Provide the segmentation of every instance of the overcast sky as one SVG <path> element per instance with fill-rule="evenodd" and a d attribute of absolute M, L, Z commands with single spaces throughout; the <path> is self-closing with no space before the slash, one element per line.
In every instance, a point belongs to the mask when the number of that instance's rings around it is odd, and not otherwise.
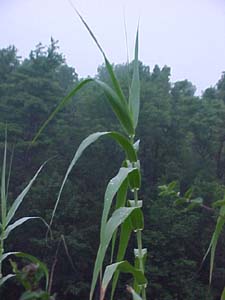
<path fill-rule="evenodd" d="M 225 0 L 99 0 L 71 0 L 92 28 L 111 61 L 115 63 L 121 63 L 126 62 L 126 47 L 124 29 L 124 14 L 127 26 L 129 55 L 132 59 L 134 39 L 139 16 L 140 18 L 140 59 L 152 69 L 155 64 L 160 66 L 167 65 L 172 68 L 172 81 L 188 79 L 198 88 L 198 93 L 210 86 L 215 85 L 225 68 Z M 69 65 L 73 66 L 80 77 L 96 74 L 97 67 L 104 62 L 101 55 L 67 0 L 0 0 L 0 48 L 14 44 L 18 49 L 21 56 L 26 57 L 39 41 L 48 46 L 51 36 L 59 41 L 60 49 L 65 56 Z"/>

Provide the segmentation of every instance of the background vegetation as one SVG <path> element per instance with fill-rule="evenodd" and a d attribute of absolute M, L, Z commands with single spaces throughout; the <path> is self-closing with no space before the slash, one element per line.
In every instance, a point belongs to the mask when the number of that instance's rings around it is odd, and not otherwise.
<path fill-rule="evenodd" d="M 210 205 L 214 200 L 222 199 L 225 189 L 225 74 L 218 80 L 217 86 L 206 89 L 201 97 L 195 95 L 195 87 L 187 80 L 171 83 L 170 78 L 170 68 L 166 66 L 160 69 L 157 65 L 152 70 L 140 62 L 141 98 L 140 120 L 136 135 L 141 138 L 140 155 L 143 183 L 139 198 L 144 198 L 144 213 L 145 217 L 144 246 L 148 248 L 147 277 L 149 281 L 148 289 L 152 300 L 200 300 L 219 299 L 225 279 L 225 239 L 221 236 L 217 251 L 211 291 L 208 287 L 209 261 L 201 267 L 202 259 L 208 247 L 215 224 L 215 216 L 211 211 L 199 209 L 187 212 L 173 206 L 173 199 L 159 197 L 158 186 L 173 180 L 179 180 L 181 195 L 192 185 L 195 196 L 203 196 L 205 204 Z M 41 216 L 49 221 L 63 176 L 74 153 L 83 138 L 95 131 L 119 129 L 114 116 L 105 101 L 103 92 L 91 84 L 82 89 L 69 105 L 54 119 L 35 144 L 28 149 L 32 138 L 53 109 L 66 93 L 79 82 L 78 76 L 73 68 L 67 65 L 63 56 L 58 50 L 56 42 L 52 39 L 49 47 L 44 47 L 40 44 L 31 52 L 29 58 L 22 60 L 18 57 L 15 46 L 0 50 L 0 119 L 1 157 L 3 157 L 6 122 L 8 129 L 8 144 L 11 152 L 14 150 L 9 199 L 13 199 L 22 189 L 38 168 L 45 160 L 54 157 L 45 167 L 21 208 L 21 215 L 30 215 Z M 34 221 L 16 230 L 12 238 L 7 241 L 8 250 L 15 248 L 32 254 L 45 261 L 50 270 L 55 259 L 55 253 L 60 237 L 64 235 L 73 264 L 72 266 L 64 248 L 60 248 L 53 280 L 53 289 L 61 300 L 88 299 L 89 290 L 93 267 L 99 241 L 99 228 L 103 194 L 108 179 L 115 175 L 123 157 L 119 148 L 112 142 L 102 140 L 91 147 L 80 161 L 77 169 L 72 172 L 63 192 L 61 201 L 53 225 L 54 240 L 46 244 L 45 239 L 46 228 L 39 222 Z M 128 80 L 131 75 L 132 63 L 129 67 L 125 65 L 114 65 L 115 71 L 126 94 L 128 94 Z M 19 298 L 20 290 L 12 280 L 2 291 L 1 299 L 14 300 Z M 104 65 L 99 67 L 96 77 L 104 81 L 110 82 Z M 128 297 L 123 286 L 127 283 L 126 276 L 119 290 L 121 300 Z"/>

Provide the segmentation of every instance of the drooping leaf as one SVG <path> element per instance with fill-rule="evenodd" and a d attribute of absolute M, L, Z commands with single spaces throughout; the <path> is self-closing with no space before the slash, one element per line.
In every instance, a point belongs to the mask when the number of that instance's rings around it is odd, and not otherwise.
<path fill-rule="evenodd" d="M 128 139 L 127 139 L 122 135 L 116 132 L 98 132 L 90 135 L 85 139 L 82 142 L 78 148 L 69 166 L 65 175 L 58 195 L 53 211 L 50 223 L 50 227 L 52 225 L 53 219 L 61 196 L 61 194 L 67 179 L 72 169 L 75 165 L 78 160 L 81 156 L 83 152 L 87 148 L 93 143 L 101 137 L 104 136 L 108 136 L 114 139 L 125 151 L 127 155 L 132 160 L 136 158 L 136 154 L 135 151 L 130 143 Z"/>
<path fill-rule="evenodd" d="M 111 64 L 110 63 L 104 51 L 100 45 L 97 39 L 94 34 L 90 28 L 87 23 L 75 7 L 74 8 L 75 10 L 82 22 L 86 28 L 96 44 L 103 56 L 105 61 L 105 63 L 108 73 L 110 76 L 113 86 L 114 89 L 119 98 L 120 98 L 121 102 L 127 105 L 126 99 L 123 93 L 119 83 L 116 77 Z"/>
<path fill-rule="evenodd" d="M 0 261 L 2 262 L 3 261 L 8 257 L 12 255 L 15 255 L 19 253 L 20 252 L 6 252 L 8 253 L 4 253 L 2 256 L 1 258 L 0 256 Z"/>
<path fill-rule="evenodd" d="M 9 210 L 6 217 L 6 227 L 12 219 L 19 207 L 23 201 L 24 197 L 26 196 L 32 185 L 36 179 L 39 174 L 46 163 L 45 161 L 45 163 L 41 165 L 41 166 L 35 174 L 33 178 L 31 179 L 29 183 L 15 200 Z"/>
<path fill-rule="evenodd" d="M 13 274 L 9 274 L 1 278 L 0 279 L 0 287 L 8 280 L 13 277 L 15 277 L 15 275 Z"/>
<path fill-rule="evenodd" d="M 138 121 L 139 114 L 140 100 L 140 86 L 139 71 L 138 52 L 138 30 L 137 30 L 135 46 L 135 57 L 133 63 L 133 76 L 132 80 L 130 93 L 129 98 L 129 102 L 130 110 L 132 113 L 134 123 L 134 127 L 136 128 Z"/>
<path fill-rule="evenodd" d="M 26 222 L 33 219 L 41 219 L 38 217 L 23 217 L 17 220 L 12 224 L 7 226 L 7 227 L 4 233 L 4 238 L 5 240 L 8 236 L 13 230 L 21 225 Z"/>
<path fill-rule="evenodd" d="M 93 81 L 93 79 L 89 78 L 88 78 L 79 83 L 69 94 L 64 97 L 53 111 L 48 118 L 40 128 L 35 136 L 32 141 L 33 144 L 35 142 L 46 127 L 48 124 L 61 109 L 71 100 L 82 87 L 88 83 Z"/>
<path fill-rule="evenodd" d="M 132 274 L 134 279 L 139 283 L 137 284 L 143 285 L 147 283 L 147 281 L 142 271 L 134 267 L 129 263 L 126 261 L 122 261 L 107 266 L 105 270 L 102 282 L 101 289 L 100 300 L 104 300 L 105 293 L 108 285 L 112 278 L 115 272 L 118 271 L 125 273 L 128 273 Z"/>

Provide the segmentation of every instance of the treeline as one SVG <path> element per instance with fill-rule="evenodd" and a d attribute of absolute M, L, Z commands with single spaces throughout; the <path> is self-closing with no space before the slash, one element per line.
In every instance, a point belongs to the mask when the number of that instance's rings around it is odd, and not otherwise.
<path fill-rule="evenodd" d="M 171 83 L 170 78 L 170 68 L 166 66 L 160 69 L 157 65 L 152 70 L 140 62 L 141 96 L 140 121 L 137 134 L 140 138 L 140 153 L 143 184 L 140 195 L 144 202 L 145 223 L 144 244 L 149 250 L 147 268 L 149 300 L 211 300 L 219 299 L 225 279 L 225 239 L 221 237 L 217 252 L 211 289 L 208 288 L 209 260 L 202 267 L 201 262 L 209 244 L 215 224 L 215 214 L 211 210 L 197 209 L 186 213 L 183 208 L 175 207 L 172 198 L 159 197 L 158 186 L 177 180 L 182 195 L 189 187 L 193 187 L 194 195 L 203 197 L 205 206 L 210 206 L 213 201 L 222 199 L 225 189 L 225 74 L 218 80 L 217 86 L 206 89 L 201 97 L 195 95 L 195 87 L 187 80 Z M 49 222 L 63 176 L 81 140 L 92 132 L 118 129 L 114 116 L 110 110 L 104 93 L 94 84 L 85 87 L 52 121 L 34 144 L 30 143 L 40 127 L 59 102 L 80 80 L 74 69 L 67 65 L 63 56 L 59 53 L 57 44 L 52 38 L 50 46 L 45 47 L 40 44 L 30 53 L 29 58 L 22 60 L 18 57 L 16 47 L 10 47 L 0 50 L 0 134 L 2 155 L 5 136 L 5 128 L 7 127 L 9 155 L 13 155 L 13 161 L 9 189 L 10 200 L 17 195 L 44 161 L 50 159 L 20 209 L 21 216 L 41 216 Z M 55 262 L 52 291 L 56 292 L 60 300 L 88 299 L 91 277 L 99 239 L 99 227 L 104 189 L 108 180 L 114 176 L 120 162 L 123 158 L 119 148 L 109 140 L 101 140 L 90 148 L 72 172 L 66 185 L 55 218 L 52 229 L 53 239 L 45 240 L 46 228 L 37 221 L 26 225 L 14 232 L 7 244 L 7 250 L 19 250 L 35 255 L 46 263 L 50 270 Z M 132 64 L 116 65 L 114 67 L 125 93 L 128 93 Z M 14 300 L 19 299 L 20 287 L 12 280 L 2 291 L 1 299 Z M 118 299 L 128 299 L 124 285 L 130 280 L 125 276 L 118 291 Z M 96 77 L 104 81 L 110 82 L 104 65 L 98 69 Z M 61 242 L 58 254 L 56 259 L 56 250 L 63 234 L 67 248 Z M 5 272 L 10 269 L 9 264 L 5 264 Z M 133 252 L 126 255 L 132 258 Z"/>

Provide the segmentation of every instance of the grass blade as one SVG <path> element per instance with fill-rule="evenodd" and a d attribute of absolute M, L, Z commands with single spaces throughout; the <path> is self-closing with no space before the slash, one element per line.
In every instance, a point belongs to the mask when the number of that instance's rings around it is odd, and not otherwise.
<path fill-rule="evenodd" d="M 0 287 L 8 280 L 13 277 L 15 277 L 15 275 L 13 274 L 9 274 L 1 278 L 0 279 Z"/>
<path fill-rule="evenodd" d="M 225 206 L 222 206 L 220 210 L 220 213 L 218 218 L 217 221 L 216 227 L 211 240 L 210 244 L 206 253 L 203 259 L 203 262 L 208 255 L 210 251 L 211 252 L 210 259 L 210 270 L 209 281 L 211 285 L 212 278 L 212 274 L 214 265 L 215 253 L 218 240 L 219 237 L 222 231 L 222 229 L 225 223 Z"/>
<path fill-rule="evenodd" d="M 121 124 L 127 133 L 132 135 L 134 132 L 134 128 L 133 123 L 130 112 L 129 111 L 128 105 L 125 106 L 120 103 L 120 100 L 115 92 L 108 85 L 101 81 L 89 78 L 85 80 L 84 80 L 75 87 L 68 95 L 64 97 L 41 127 L 40 128 L 35 136 L 32 141 L 33 144 L 38 138 L 48 124 L 55 116 L 76 94 L 82 87 L 88 83 L 92 82 L 96 82 L 103 90 L 106 94 L 110 104 L 113 110 Z"/>
<path fill-rule="evenodd" d="M 38 217 L 24 217 L 22 218 L 21 218 L 17 220 L 12 224 L 7 227 L 4 233 L 4 238 L 5 240 L 8 236 L 13 230 L 21 225 L 26 222 L 33 219 L 41 219 Z"/>
<path fill-rule="evenodd" d="M 6 169 L 7 151 L 7 133 L 5 137 L 4 153 L 2 169 L 1 184 L 1 222 L 3 227 L 5 227 L 6 219 L 7 207 L 6 190 L 6 180 L 5 182 L 6 176 Z"/>
<path fill-rule="evenodd" d="M 104 205 L 101 223 L 101 242 L 104 236 L 104 232 L 110 209 L 111 207 L 112 201 L 119 189 L 128 176 L 129 173 L 133 171 L 133 169 L 131 168 L 127 168 L 121 167 L 117 175 L 112 179 L 110 181 L 106 189 L 104 200 Z"/>
<path fill-rule="evenodd" d="M 120 100 L 118 96 L 112 88 L 107 84 L 99 80 L 95 80 L 95 81 L 104 91 L 107 96 L 111 106 L 118 119 L 125 130 L 128 134 L 129 135 L 134 135 L 134 127 L 133 122 L 129 108 L 127 104 L 124 105 Z"/>
<path fill-rule="evenodd" d="M 130 93 L 129 98 L 129 102 L 130 110 L 133 116 L 133 121 L 135 129 L 136 128 L 138 121 L 139 112 L 140 102 L 140 86 L 139 71 L 138 52 L 138 30 L 136 35 L 135 50 L 135 57 L 133 63 L 133 76 L 132 80 Z"/>
<path fill-rule="evenodd" d="M 19 253 L 20 252 L 6 252 L 8 253 L 4 253 L 0 259 L 2 263 L 2 261 L 3 261 L 8 257 L 12 255 L 15 255 Z"/>
<path fill-rule="evenodd" d="M 125 220 L 125 221 L 121 226 L 120 238 L 119 242 L 119 246 L 117 255 L 116 262 L 118 262 L 124 259 L 124 258 L 128 244 L 128 242 L 129 242 L 132 230 L 132 226 L 130 217 Z M 111 300 L 112 300 L 114 296 L 115 291 L 119 277 L 119 275 L 120 273 L 118 269 L 114 274 L 112 283 Z"/>
<path fill-rule="evenodd" d="M 45 161 L 45 163 L 41 165 L 41 166 L 35 174 L 33 178 L 31 179 L 29 183 L 25 188 L 15 200 L 10 208 L 6 217 L 6 227 L 12 219 L 22 202 L 24 198 L 27 194 L 31 187 L 34 182 L 39 174 L 46 163 Z"/>
<path fill-rule="evenodd" d="M 7 180 L 6 191 L 6 200 L 8 197 L 8 193 L 9 189 L 10 179 L 11 174 L 12 166 L 14 151 L 14 147 L 13 147 L 10 159 L 9 167 L 9 171 Z"/>
<path fill-rule="evenodd" d="M 125 179 L 121 186 L 120 187 L 117 193 L 117 196 L 115 209 L 117 209 L 121 207 L 124 207 L 126 202 L 128 186 L 128 179 Z M 117 229 L 114 234 L 113 234 L 111 250 L 111 262 L 112 264 L 114 254 L 114 250 L 116 241 L 117 233 Z"/>
<path fill-rule="evenodd" d="M 119 83 L 116 77 L 111 64 L 110 63 L 104 51 L 100 45 L 97 39 L 94 34 L 90 28 L 87 23 L 75 7 L 71 4 L 82 22 L 86 28 L 102 54 L 104 58 L 106 67 L 111 79 L 113 86 L 114 89 L 119 98 L 124 105 L 127 105 L 127 102 L 125 97 L 123 93 Z"/>
<path fill-rule="evenodd" d="M 40 128 L 35 136 L 32 141 L 32 145 L 35 142 L 46 127 L 48 124 L 61 109 L 70 101 L 72 97 L 74 97 L 77 92 L 85 85 L 90 82 L 94 80 L 89 78 L 85 80 L 84 80 L 77 85 L 71 92 L 62 99 L 55 109 L 50 115 L 48 118 Z"/>

